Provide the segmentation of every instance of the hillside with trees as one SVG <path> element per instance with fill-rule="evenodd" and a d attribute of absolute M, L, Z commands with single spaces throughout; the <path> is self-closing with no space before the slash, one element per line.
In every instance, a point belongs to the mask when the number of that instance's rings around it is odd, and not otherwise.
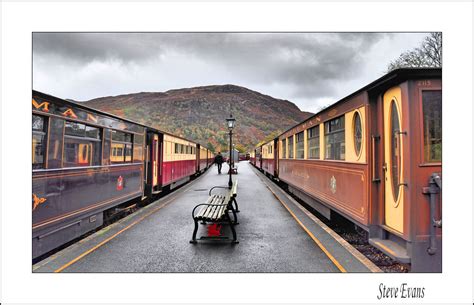
<path fill-rule="evenodd" d="M 243 87 L 232 85 L 217 85 L 171 90 L 164 92 L 146 92 L 98 98 L 84 102 L 87 106 L 117 115 L 149 126 L 194 140 L 207 146 L 212 150 L 226 151 L 228 147 L 228 132 L 225 119 L 231 114 L 236 118 L 236 125 L 233 142 L 236 144 L 236 148 L 242 152 L 251 150 L 257 143 L 271 134 L 276 135 L 312 115 L 312 113 L 302 111 L 294 104 L 287 100 L 277 99 Z"/>

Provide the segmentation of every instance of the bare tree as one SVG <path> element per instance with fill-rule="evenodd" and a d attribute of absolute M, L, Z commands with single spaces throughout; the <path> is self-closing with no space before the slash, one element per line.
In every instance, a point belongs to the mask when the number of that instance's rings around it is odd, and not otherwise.
<path fill-rule="evenodd" d="M 442 32 L 433 32 L 423 40 L 420 47 L 403 53 L 395 60 L 390 63 L 387 68 L 388 72 L 398 68 L 419 67 L 442 67 Z"/>

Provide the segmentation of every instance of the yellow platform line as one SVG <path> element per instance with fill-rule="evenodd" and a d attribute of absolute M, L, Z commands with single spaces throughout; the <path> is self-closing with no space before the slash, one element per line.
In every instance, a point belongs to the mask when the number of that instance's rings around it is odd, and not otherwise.
<path fill-rule="evenodd" d="M 72 265 L 78 261 L 96 250 L 116 237 L 134 226 L 167 205 L 173 201 L 177 198 L 179 193 L 174 193 L 175 196 L 164 203 L 160 206 L 154 209 L 116 233 L 88 250 L 84 252 L 75 258 L 54 271 L 56 273 L 62 272 L 65 269 Z M 180 193 L 187 191 L 194 183 L 183 189 Z"/>
<path fill-rule="evenodd" d="M 75 263 L 84 257 L 91 253 L 119 235 L 137 224 L 167 205 L 175 199 L 176 198 L 173 198 L 159 207 L 151 211 L 132 223 L 98 244 L 90 249 L 84 252 L 77 257 L 67 263 L 54 271 L 56 273 L 58 273 L 62 271 Z"/>
<path fill-rule="evenodd" d="M 299 219 L 288 207 L 263 180 L 261 179 L 262 181 L 265 185 L 270 191 L 277 200 L 281 203 L 297 222 L 303 229 L 313 240 L 318 246 L 326 255 L 333 263 L 342 273 L 346 273 L 347 271 L 327 249 L 322 243 L 319 239 L 314 236 Z"/>

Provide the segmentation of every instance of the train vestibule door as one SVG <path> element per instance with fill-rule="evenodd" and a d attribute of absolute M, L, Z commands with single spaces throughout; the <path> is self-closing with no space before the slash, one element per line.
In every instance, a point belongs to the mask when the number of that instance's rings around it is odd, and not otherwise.
<path fill-rule="evenodd" d="M 155 192 L 158 186 L 159 178 L 159 149 L 159 138 L 157 134 L 153 134 L 152 145 L 152 192 Z"/>
<path fill-rule="evenodd" d="M 384 176 L 384 216 L 385 225 L 403 234 L 404 192 L 404 183 L 403 170 L 404 162 L 403 153 L 403 148 L 405 137 L 402 126 L 402 118 L 403 114 L 402 103 L 401 88 L 396 87 L 389 90 L 384 94 L 383 101 L 383 110 L 384 142 L 383 146 L 384 150 L 384 162 L 383 166 Z"/>

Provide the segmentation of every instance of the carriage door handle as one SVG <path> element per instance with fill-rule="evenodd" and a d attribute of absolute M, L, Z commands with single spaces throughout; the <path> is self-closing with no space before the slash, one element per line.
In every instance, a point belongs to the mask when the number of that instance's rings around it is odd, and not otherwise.
<path fill-rule="evenodd" d="M 383 175 L 385 179 L 386 182 L 387 180 L 387 163 L 384 163 L 382 167 L 382 169 L 384 173 L 384 175 Z"/>

